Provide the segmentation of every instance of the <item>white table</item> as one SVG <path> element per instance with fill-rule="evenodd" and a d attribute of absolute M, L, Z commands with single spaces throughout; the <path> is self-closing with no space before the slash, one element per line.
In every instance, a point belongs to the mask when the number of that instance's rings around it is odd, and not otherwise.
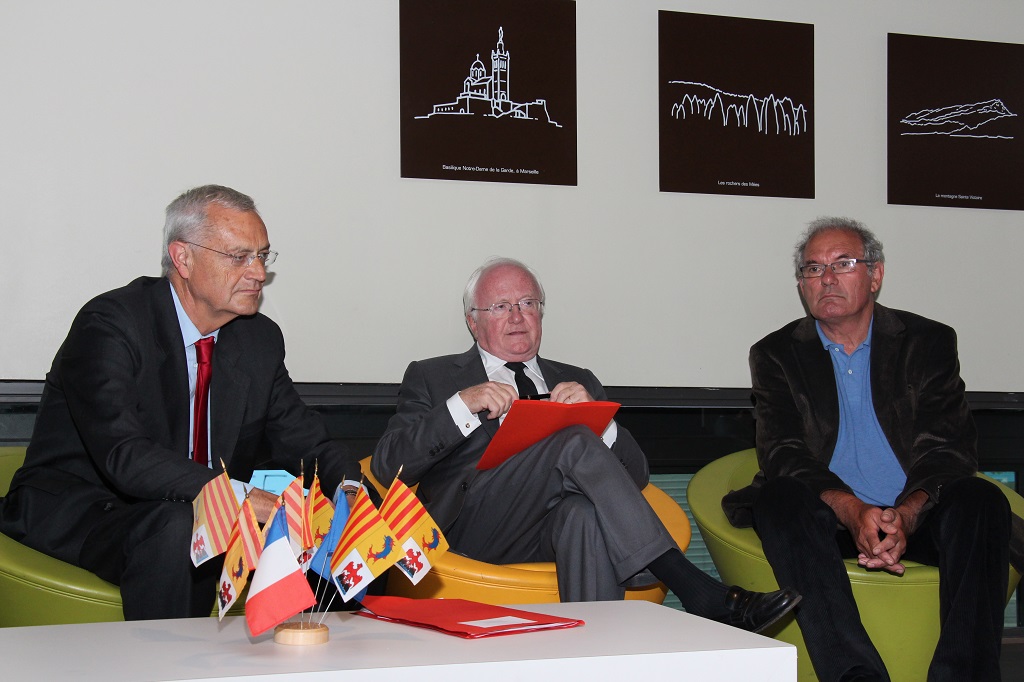
<path fill-rule="evenodd" d="M 347 613 L 329 614 L 325 622 L 330 628 L 329 643 L 298 648 L 275 643 L 271 632 L 252 639 L 242 617 L 193 619 L 0 628 L 0 659 L 7 678 L 114 682 L 120 680 L 375 680 L 388 679 L 493 682 L 508 680 L 674 680 L 790 682 L 796 679 L 797 653 L 793 646 L 643 601 L 530 605 L 518 608 L 583 619 L 587 625 L 576 628 L 466 640 L 420 628 L 381 622 Z"/>

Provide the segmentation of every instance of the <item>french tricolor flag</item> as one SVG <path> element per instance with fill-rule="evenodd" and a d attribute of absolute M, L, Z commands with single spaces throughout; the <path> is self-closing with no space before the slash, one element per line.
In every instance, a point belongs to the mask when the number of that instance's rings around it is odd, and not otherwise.
<path fill-rule="evenodd" d="M 290 545 L 285 508 L 281 506 L 272 519 L 266 536 L 265 545 L 249 588 L 245 611 L 247 623 L 253 636 L 257 636 L 316 603 L 315 597 L 299 567 Z"/>

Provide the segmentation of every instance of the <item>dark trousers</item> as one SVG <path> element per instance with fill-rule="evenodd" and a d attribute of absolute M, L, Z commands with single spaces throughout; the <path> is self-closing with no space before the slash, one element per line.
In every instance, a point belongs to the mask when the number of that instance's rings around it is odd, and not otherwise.
<path fill-rule="evenodd" d="M 125 620 L 136 620 L 209 616 L 213 607 L 223 556 L 209 560 L 197 568 L 193 566 L 189 553 L 193 521 L 192 505 L 178 502 L 155 501 L 130 504 L 110 504 L 86 539 L 80 556 L 79 565 L 106 580 L 120 586 Z"/>
<path fill-rule="evenodd" d="M 909 539 L 904 559 L 939 566 L 941 635 L 928 672 L 928 680 L 974 682 L 1000 680 L 999 659 L 1008 576 L 1010 512 L 1006 499 L 996 486 L 980 478 L 968 477 L 943 485 L 938 503 L 927 512 L 915 533 Z M 822 682 L 840 681 L 847 672 L 857 671 L 889 679 L 878 653 L 861 624 L 843 559 L 858 556 L 851 534 L 839 528 L 835 514 L 807 485 L 792 477 L 776 477 L 764 483 L 754 507 L 754 525 L 779 584 L 795 587 L 805 597 L 795 613 L 817 676 Z M 914 623 L 894 623 L 892 627 L 914 627 Z"/>
<path fill-rule="evenodd" d="M 570 427 L 521 452 L 499 466 L 479 473 L 472 483 L 458 520 L 445 533 L 452 548 L 460 553 L 488 563 L 555 561 L 561 599 L 565 601 L 620 600 L 625 592 L 622 584 L 676 544 L 613 452 L 598 437 L 584 427 Z"/>

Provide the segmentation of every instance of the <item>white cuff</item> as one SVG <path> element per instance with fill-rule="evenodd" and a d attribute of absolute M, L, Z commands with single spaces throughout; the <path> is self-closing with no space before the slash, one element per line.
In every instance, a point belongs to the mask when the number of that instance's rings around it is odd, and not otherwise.
<path fill-rule="evenodd" d="M 445 402 L 453 421 L 462 433 L 464 437 L 467 437 L 480 426 L 481 422 L 478 416 L 470 411 L 457 392 Z"/>

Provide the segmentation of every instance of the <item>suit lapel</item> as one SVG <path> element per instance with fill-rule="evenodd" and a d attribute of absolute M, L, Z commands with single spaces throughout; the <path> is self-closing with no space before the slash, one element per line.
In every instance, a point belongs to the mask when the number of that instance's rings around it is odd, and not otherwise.
<path fill-rule="evenodd" d="M 155 322 L 153 329 L 153 342 L 157 349 L 159 366 L 160 386 L 147 389 L 162 391 L 173 449 L 188 458 L 190 452 L 189 435 L 190 418 L 189 409 L 190 403 L 188 374 L 184 344 L 174 305 L 169 282 L 164 278 L 153 285 L 150 303 L 152 318 Z"/>
<path fill-rule="evenodd" d="M 819 337 L 813 318 L 807 317 L 794 329 L 792 352 L 794 361 L 799 370 L 820 440 L 824 446 L 823 452 L 831 453 L 838 435 L 839 411 L 837 390 L 832 362 Z"/>
<path fill-rule="evenodd" d="M 244 415 L 249 386 L 251 380 L 244 366 L 243 348 L 234 325 L 230 323 L 221 329 L 213 356 L 213 368 L 211 378 L 210 420 L 211 438 L 211 456 L 223 459 L 225 466 L 230 465 L 230 460 L 235 448 Z"/>
<path fill-rule="evenodd" d="M 899 432 L 896 423 L 898 416 L 895 409 L 878 409 L 893 405 L 894 396 L 901 395 L 897 382 L 896 368 L 903 348 L 905 326 L 888 308 L 875 304 L 871 344 L 871 387 L 872 399 L 880 426 L 890 443 L 899 443 L 900 439 L 893 436 Z"/>

